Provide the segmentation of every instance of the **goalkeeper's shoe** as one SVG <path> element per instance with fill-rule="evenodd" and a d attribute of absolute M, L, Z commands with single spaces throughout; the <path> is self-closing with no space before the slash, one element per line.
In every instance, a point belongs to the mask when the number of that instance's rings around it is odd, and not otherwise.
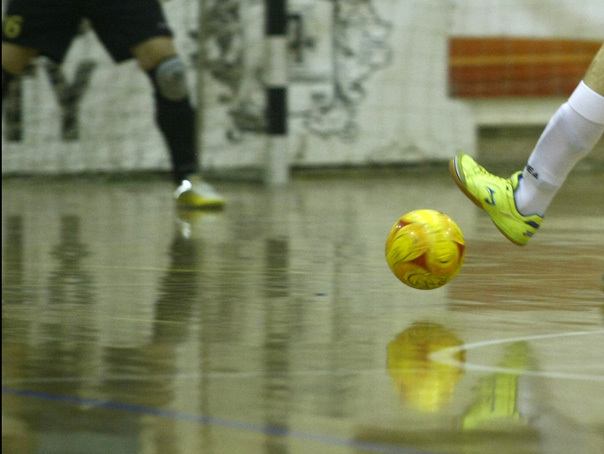
<path fill-rule="evenodd" d="M 222 196 L 220 196 L 212 186 L 197 176 L 190 176 L 183 180 L 174 192 L 174 196 L 178 207 L 181 208 L 204 209 L 220 209 L 224 207 L 225 202 Z"/>
<path fill-rule="evenodd" d="M 518 186 L 519 180 L 522 176 L 522 171 L 516 172 L 508 180 L 491 174 L 466 154 L 461 152 L 450 161 L 450 172 L 455 182 L 470 200 L 488 213 L 497 228 L 512 242 L 521 246 L 525 245 L 538 229 L 543 219 L 542 217 L 536 214 L 526 216 L 520 213 L 516 206 L 514 194 Z"/>

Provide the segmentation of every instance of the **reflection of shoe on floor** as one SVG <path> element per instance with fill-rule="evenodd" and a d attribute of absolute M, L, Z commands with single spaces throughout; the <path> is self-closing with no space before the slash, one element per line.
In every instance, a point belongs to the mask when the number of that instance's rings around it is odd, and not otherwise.
<path fill-rule="evenodd" d="M 192 176 L 183 180 L 174 193 L 177 205 L 180 208 L 205 209 L 220 209 L 224 207 L 225 202 L 223 197 L 218 194 L 212 186 L 197 176 Z"/>
<path fill-rule="evenodd" d="M 543 219 L 541 216 L 535 214 L 526 216 L 520 213 L 516 206 L 514 194 L 522 177 L 522 171 L 516 172 L 508 180 L 491 174 L 478 164 L 468 155 L 460 152 L 450 162 L 450 172 L 455 182 L 468 198 L 478 206 L 487 212 L 498 229 L 512 242 L 521 246 L 525 245 L 538 229 Z"/>
<path fill-rule="evenodd" d="M 180 236 L 185 239 L 190 239 L 195 226 L 201 223 L 201 219 L 208 216 L 207 211 L 191 209 L 184 208 L 177 209 L 176 223 Z"/>
<path fill-rule="evenodd" d="M 482 377 L 476 390 L 477 395 L 474 401 L 461 417 L 461 427 L 466 430 L 505 430 L 510 427 L 525 424 L 525 417 L 520 411 L 518 382 L 521 375 L 529 369 L 529 347 L 525 342 L 516 342 L 507 346 L 504 358 L 499 368 L 503 371 Z"/>

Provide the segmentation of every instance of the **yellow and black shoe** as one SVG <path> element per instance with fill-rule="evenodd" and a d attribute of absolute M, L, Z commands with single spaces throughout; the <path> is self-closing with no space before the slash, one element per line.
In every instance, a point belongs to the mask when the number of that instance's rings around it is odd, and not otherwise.
<path fill-rule="evenodd" d="M 209 184 L 197 176 L 192 176 L 183 180 L 174 192 L 174 197 L 176 201 L 178 208 L 201 209 L 222 209 L 225 204 L 224 198 L 218 194 L 216 190 Z"/>
<path fill-rule="evenodd" d="M 538 229 L 543 219 L 542 217 L 536 214 L 530 215 L 524 215 L 517 210 L 514 193 L 518 186 L 523 171 L 517 172 L 507 179 L 502 178 L 489 173 L 468 155 L 460 152 L 450 162 L 450 172 L 457 185 L 471 201 L 488 213 L 496 227 L 512 242 L 521 246 L 525 245 Z"/>

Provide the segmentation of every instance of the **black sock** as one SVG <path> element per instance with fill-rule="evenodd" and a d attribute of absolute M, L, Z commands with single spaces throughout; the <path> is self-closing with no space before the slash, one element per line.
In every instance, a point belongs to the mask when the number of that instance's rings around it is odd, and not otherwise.
<path fill-rule="evenodd" d="M 15 75 L 12 74 L 7 71 L 3 68 L 2 71 L 2 106 L 3 104 L 6 96 L 8 92 L 8 91 L 11 81 L 15 79 Z"/>
<path fill-rule="evenodd" d="M 196 139 L 196 116 L 188 96 L 180 100 L 172 101 L 163 96 L 157 84 L 155 76 L 155 68 L 147 72 L 153 84 L 156 110 L 155 117 L 158 126 L 167 144 L 170 153 L 175 182 L 179 183 L 188 175 L 197 172 L 198 166 Z"/>

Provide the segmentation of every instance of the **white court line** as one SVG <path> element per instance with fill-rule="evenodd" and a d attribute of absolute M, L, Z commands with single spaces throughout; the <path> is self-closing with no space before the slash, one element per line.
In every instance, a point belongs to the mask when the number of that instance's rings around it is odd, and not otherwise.
<path fill-rule="evenodd" d="M 98 376 L 50 377 L 34 377 L 30 378 L 4 377 L 2 381 L 3 386 L 32 383 L 55 383 L 109 381 L 189 380 L 202 378 L 211 380 L 228 379 L 256 379 L 274 376 L 303 377 L 359 375 L 384 375 L 386 371 L 381 369 L 354 369 L 330 370 L 311 369 L 280 372 L 253 371 L 213 372 L 198 372 L 175 374 L 129 374 Z M 432 361 L 442 364 L 455 366 L 468 370 L 484 371 L 494 373 L 506 373 L 547 378 L 569 379 L 604 382 L 604 375 L 597 375 L 541 371 L 530 371 L 460 362 L 453 358 L 458 352 L 493 345 L 516 342 L 586 335 L 593 335 L 604 334 L 604 330 L 586 332 L 573 332 L 519 337 L 515 338 L 497 339 L 466 344 L 456 347 L 446 348 L 433 353 L 429 357 Z"/>
<path fill-rule="evenodd" d="M 520 375 L 559 379 L 567 379 L 589 381 L 604 382 L 604 375 L 597 375 L 559 372 L 555 371 L 538 371 L 524 370 L 494 366 L 489 366 L 459 361 L 454 356 L 461 351 L 474 349 L 494 345 L 525 341 L 533 341 L 537 340 L 579 336 L 600 335 L 604 334 L 604 330 L 598 330 L 596 331 L 585 331 L 550 334 L 517 337 L 515 338 L 497 339 L 466 344 L 459 346 L 446 348 L 433 353 L 428 357 L 433 361 L 442 364 L 451 365 L 469 370 L 483 371 L 494 373 L 504 373 Z"/>

